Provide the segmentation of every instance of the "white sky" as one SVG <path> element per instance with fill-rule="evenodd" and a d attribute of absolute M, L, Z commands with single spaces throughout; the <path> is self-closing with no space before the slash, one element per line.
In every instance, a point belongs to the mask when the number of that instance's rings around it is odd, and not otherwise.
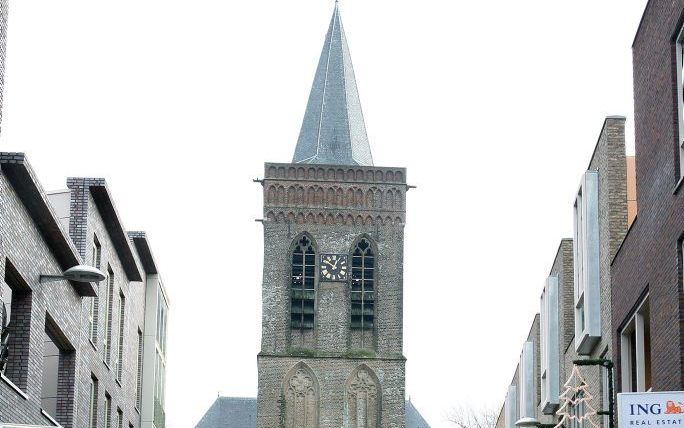
<path fill-rule="evenodd" d="M 65 176 L 105 176 L 128 230 L 147 230 L 172 301 L 169 337 L 167 428 L 193 427 L 218 394 L 255 397 L 261 304 L 262 227 L 253 220 L 261 217 L 261 188 L 250 180 L 263 174 L 263 161 L 290 161 L 333 5 L 332 0 L 265 1 L 173 0 L 11 0 L 4 119 L 0 150 L 26 151 L 46 190 L 65 187 Z M 407 358 L 407 393 L 434 427 L 446 426 L 443 415 L 452 405 L 501 405 L 560 239 L 571 235 L 571 204 L 582 173 L 587 165 L 606 114 L 632 117 L 631 44 L 646 0 L 524 0 L 455 1 L 343 0 L 341 7 L 376 165 L 408 167 L 409 183 L 419 187 L 409 193 L 405 259 L 405 354 Z"/>

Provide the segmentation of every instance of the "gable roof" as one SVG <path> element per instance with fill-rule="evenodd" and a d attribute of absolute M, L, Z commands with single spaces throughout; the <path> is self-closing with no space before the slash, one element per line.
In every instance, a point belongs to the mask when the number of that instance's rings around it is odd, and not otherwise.
<path fill-rule="evenodd" d="M 256 428 L 256 412 L 257 402 L 256 398 L 219 397 L 213 404 L 199 422 L 195 428 Z"/>
<path fill-rule="evenodd" d="M 218 397 L 206 413 L 194 428 L 256 428 L 256 414 L 257 402 L 256 398 Z M 406 428 L 430 428 L 429 424 L 427 423 L 410 401 L 406 401 Z"/>
<path fill-rule="evenodd" d="M 430 426 L 425 420 L 410 400 L 408 400 L 405 407 L 406 419 L 406 428 L 430 428 Z"/>

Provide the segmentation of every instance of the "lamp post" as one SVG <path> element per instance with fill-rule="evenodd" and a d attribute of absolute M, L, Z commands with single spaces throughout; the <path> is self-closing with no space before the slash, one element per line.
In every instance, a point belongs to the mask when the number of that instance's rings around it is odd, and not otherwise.
<path fill-rule="evenodd" d="M 615 428 L 614 398 L 613 372 L 614 364 L 610 359 L 579 359 L 573 361 L 573 364 L 577 366 L 599 366 L 605 368 L 608 372 L 608 410 L 602 410 L 597 412 L 598 415 L 607 415 L 609 418 L 609 428 Z"/>

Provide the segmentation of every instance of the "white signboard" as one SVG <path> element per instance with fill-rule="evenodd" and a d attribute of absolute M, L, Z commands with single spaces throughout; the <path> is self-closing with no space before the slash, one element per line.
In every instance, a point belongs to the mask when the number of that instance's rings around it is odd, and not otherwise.
<path fill-rule="evenodd" d="M 622 393 L 618 394 L 618 420 L 619 428 L 650 427 L 680 426 L 684 427 L 684 392 L 652 392 L 650 393 Z"/>

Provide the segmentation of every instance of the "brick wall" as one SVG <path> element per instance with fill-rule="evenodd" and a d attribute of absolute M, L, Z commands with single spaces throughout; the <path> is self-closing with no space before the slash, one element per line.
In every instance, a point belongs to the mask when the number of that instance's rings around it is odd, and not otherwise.
<path fill-rule="evenodd" d="M 681 315 L 684 304 L 682 297 L 681 264 L 678 244 L 684 230 L 684 191 L 675 188 L 679 178 L 678 129 L 675 40 L 681 26 L 684 15 L 684 0 L 649 1 L 633 46 L 633 62 L 635 113 L 636 182 L 638 207 L 638 215 L 612 265 L 613 285 L 612 297 L 613 303 L 612 330 L 618 332 L 631 316 L 643 293 L 648 289 L 651 311 L 652 386 L 655 391 L 680 390 L 683 386 L 684 326 Z M 619 336 L 613 337 L 618 375 L 621 367 Z M 622 385 L 618 376 L 618 388 Z"/>
<path fill-rule="evenodd" d="M 282 394 L 284 377 L 298 362 L 303 361 L 310 367 L 321 386 L 319 417 L 321 427 L 338 427 L 343 425 L 346 381 L 363 362 L 378 376 L 382 392 L 381 427 L 404 427 L 404 411 L 403 302 L 403 252 L 406 188 L 406 170 L 399 168 L 304 166 L 290 164 L 266 164 L 264 184 L 264 255 L 262 340 L 259 367 L 258 428 L 279 428 L 282 411 L 279 401 Z M 365 235 L 376 246 L 375 263 L 375 310 L 374 329 L 365 331 L 350 328 L 350 287 L 348 282 L 319 282 L 316 274 L 315 328 L 311 330 L 290 329 L 290 312 L 291 252 L 295 241 L 305 234 L 312 239 L 318 256 L 322 253 L 349 254 L 358 238 Z"/>
<path fill-rule="evenodd" d="M 68 233 L 73 241 L 81 263 L 93 265 L 90 249 L 96 234 L 101 246 L 101 267 L 105 272 L 109 266 L 114 274 L 114 290 L 111 316 L 112 328 L 112 363 L 108 367 L 103 360 L 101 341 L 104 337 L 104 315 L 97 318 L 100 343 L 90 343 L 88 318 L 92 298 L 77 295 L 72 285 L 66 281 L 38 284 L 39 274 L 59 274 L 63 269 L 49 247 L 49 237 L 44 237 L 5 174 L 0 174 L 0 278 L 5 278 L 8 269 L 17 273 L 31 291 L 29 299 L 18 299 L 17 304 L 24 306 L 31 319 L 16 321 L 18 326 L 25 321 L 31 325 L 20 332 L 24 348 L 14 356 L 26 362 L 22 377 L 8 371 L 8 378 L 18 378 L 19 392 L 4 380 L 0 380 L 0 422 L 43 425 L 49 425 L 49 421 L 40 412 L 46 315 L 58 329 L 63 340 L 70 347 L 62 351 L 59 369 L 57 415 L 52 415 L 66 428 L 88 426 L 91 375 L 98 379 L 98 402 L 97 427 L 103 427 L 105 417 L 103 413 L 105 392 L 111 396 L 114 420 L 117 407 L 122 410 L 125 426 L 139 427 L 140 418 L 136 405 L 138 329 L 144 329 L 144 283 L 128 280 L 118 253 L 110 237 L 101 212 L 89 191 L 89 185 L 105 185 L 102 179 L 70 179 L 72 214 Z M 116 366 L 120 312 L 118 308 L 120 290 L 126 297 L 123 349 L 123 369 L 121 383 L 116 378 Z M 104 296 L 106 284 L 102 281 L 98 286 L 98 296 Z M 103 309 L 102 298 L 99 307 Z"/>

